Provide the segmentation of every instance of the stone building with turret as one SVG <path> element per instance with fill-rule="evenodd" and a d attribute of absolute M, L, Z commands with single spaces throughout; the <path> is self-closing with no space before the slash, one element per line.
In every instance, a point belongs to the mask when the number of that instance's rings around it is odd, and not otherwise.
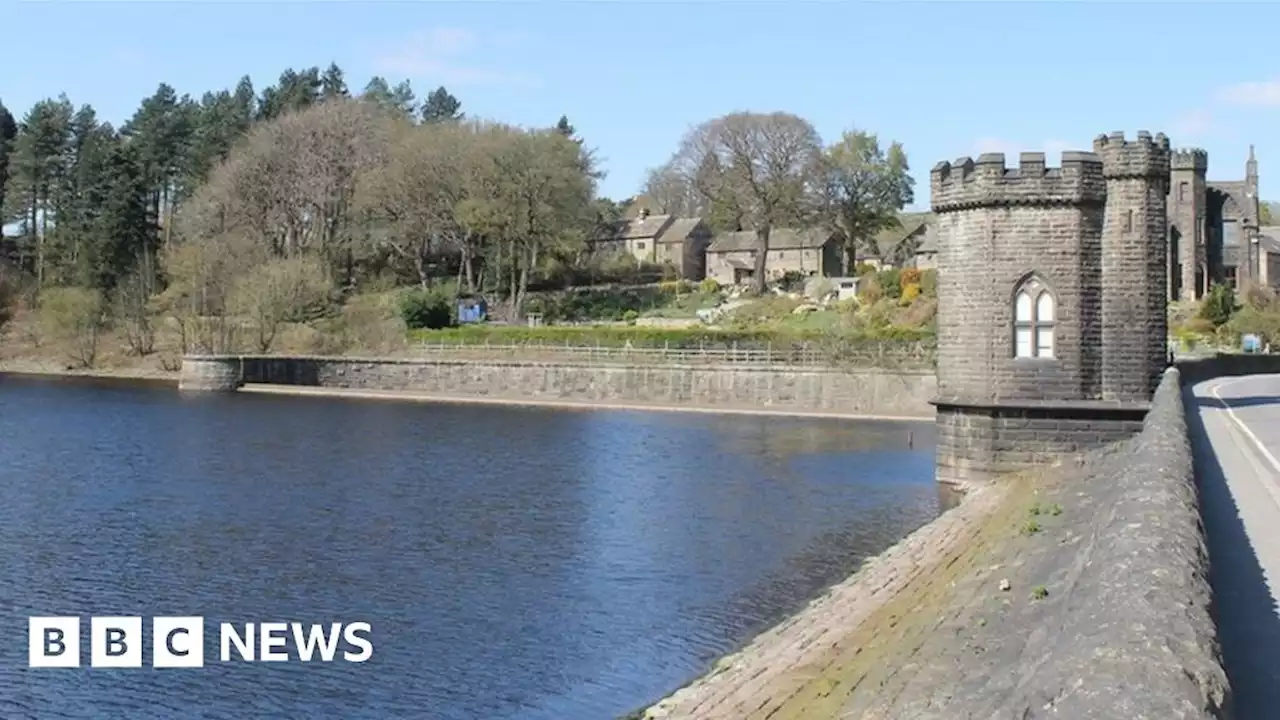
<path fill-rule="evenodd" d="M 1260 243 L 1260 204 L 1258 194 L 1258 164 L 1251 145 L 1243 181 L 1207 181 L 1208 155 L 1203 149 L 1178 150 L 1172 153 L 1168 203 L 1170 280 L 1167 295 L 1170 300 L 1195 300 L 1201 298 L 1212 284 L 1224 283 L 1234 287 L 1252 280 L 1276 284 L 1280 278 L 1268 277 L 1267 268 L 1272 243 Z"/>
<path fill-rule="evenodd" d="M 1003 153 L 940 163 L 931 171 L 932 209 L 935 215 L 938 271 L 937 466 L 939 481 L 963 484 L 1127 437 L 1139 428 L 1167 360 L 1168 228 L 1172 154 L 1168 138 L 1143 132 L 1129 141 L 1120 132 L 1097 137 L 1092 152 L 1063 152 L 1061 167 L 1047 167 L 1043 153 L 1021 153 L 1016 169 L 1007 166 Z"/>

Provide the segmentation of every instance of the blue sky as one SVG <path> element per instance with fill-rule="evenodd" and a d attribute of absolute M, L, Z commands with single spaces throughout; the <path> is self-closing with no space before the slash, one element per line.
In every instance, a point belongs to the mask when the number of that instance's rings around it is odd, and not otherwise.
<path fill-rule="evenodd" d="M 81 2 L 3 4 L 6 64 L 0 78 L 0 99 L 18 115 L 36 100 L 65 91 L 74 103 L 91 103 L 107 121 L 122 122 L 162 80 L 193 96 L 230 85 L 247 72 L 260 90 L 285 68 L 338 63 L 357 90 L 374 74 L 412 81 L 419 95 L 443 83 L 471 114 L 527 125 L 550 125 L 564 113 L 599 154 L 608 173 L 601 192 L 619 199 L 637 191 L 647 168 L 664 162 L 690 125 L 735 110 L 794 112 L 811 120 L 827 139 L 853 126 L 904 142 L 919 184 L 918 201 L 926 204 L 928 169 L 939 160 L 987 151 L 1046 150 L 1054 164 L 1061 149 L 1089 149 L 1093 135 L 1111 130 L 1166 132 L 1178 146 L 1200 146 L 1210 151 L 1210 179 L 1240 178 L 1250 142 L 1258 149 L 1263 199 L 1279 199 L 1280 155 L 1280 54 L 1251 31 L 1280 25 L 1280 5 L 1043 3 L 650 2 L 505 3 L 243 2 Z M 23 58 L 40 58 L 38 68 L 22 67 Z"/>

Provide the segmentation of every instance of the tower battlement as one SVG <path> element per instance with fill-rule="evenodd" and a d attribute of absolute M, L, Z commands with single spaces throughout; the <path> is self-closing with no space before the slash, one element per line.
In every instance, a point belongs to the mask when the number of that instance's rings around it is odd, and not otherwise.
<path fill-rule="evenodd" d="M 1205 150 L 1197 148 L 1187 148 L 1173 151 L 1171 157 L 1171 170 L 1193 170 L 1202 173 L 1207 171 L 1208 156 Z"/>
<path fill-rule="evenodd" d="M 1018 168 L 1007 168 L 1004 153 L 986 153 L 977 158 L 963 157 L 953 162 L 939 162 L 930 172 L 932 208 L 936 213 L 974 208 L 1021 205 L 1052 205 L 1097 204 L 1105 201 L 1106 190 L 1101 158 L 1092 152 L 1063 152 L 1061 167 L 1047 167 L 1043 152 L 1020 152 Z"/>
<path fill-rule="evenodd" d="M 1104 176 L 1108 178 L 1163 178 L 1167 182 L 1171 164 L 1170 140 L 1162 133 L 1152 136 L 1148 131 L 1139 131 L 1135 140 L 1126 140 L 1123 132 L 1116 131 L 1109 134 L 1098 135 L 1093 142 L 1094 152 L 1102 158 Z"/>

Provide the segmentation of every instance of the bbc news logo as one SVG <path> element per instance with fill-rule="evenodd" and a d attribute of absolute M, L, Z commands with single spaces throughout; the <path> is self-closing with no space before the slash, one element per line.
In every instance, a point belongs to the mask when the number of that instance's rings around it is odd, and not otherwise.
<path fill-rule="evenodd" d="M 243 624 L 223 623 L 219 625 L 219 658 L 221 662 L 285 662 L 293 659 L 289 651 L 290 643 L 300 662 L 341 660 L 354 663 L 367 662 L 372 656 L 371 625 L 366 622 L 318 624 L 268 622 Z M 205 665 L 205 625 L 203 617 L 153 617 L 151 621 L 150 665 L 159 668 L 199 668 Z M 137 668 L 143 666 L 144 633 L 142 617 L 91 617 L 90 622 L 90 666 L 106 668 Z M 74 668 L 81 664 L 80 617 L 29 617 L 29 667 Z"/>

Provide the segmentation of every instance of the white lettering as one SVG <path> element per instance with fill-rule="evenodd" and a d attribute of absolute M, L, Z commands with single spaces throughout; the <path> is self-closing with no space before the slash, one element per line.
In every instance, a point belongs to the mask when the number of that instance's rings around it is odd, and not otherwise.
<path fill-rule="evenodd" d="M 342 623 L 331 623 L 331 637 L 325 634 L 323 625 L 314 624 L 310 626 L 309 632 L 304 639 L 302 623 L 292 623 L 291 628 L 300 659 L 304 662 L 309 662 L 318 645 L 322 661 L 329 662 L 333 660 L 342 632 Z"/>
<path fill-rule="evenodd" d="M 245 624 L 245 633 L 243 637 L 238 634 L 233 623 L 222 623 L 220 627 L 221 639 L 221 662 L 227 662 L 231 660 L 230 646 L 234 643 L 243 661 L 253 662 L 255 657 L 254 648 L 254 623 Z"/>
<path fill-rule="evenodd" d="M 359 633 L 371 634 L 371 627 L 369 623 L 358 622 L 349 624 L 345 628 L 343 636 L 347 644 L 360 648 L 360 652 L 356 653 L 349 651 L 344 651 L 344 659 L 350 662 L 364 662 L 370 659 L 374 650 L 371 640 L 366 637 L 361 637 Z"/>
<path fill-rule="evenodd" d="M 287 646 L 287 637 L 288 625 L 284 623 L 261 623 L 260 628 L 260 657 L 262 662 L 282 662 L 289 660 L 288 651 L 283 649 Z"/>

